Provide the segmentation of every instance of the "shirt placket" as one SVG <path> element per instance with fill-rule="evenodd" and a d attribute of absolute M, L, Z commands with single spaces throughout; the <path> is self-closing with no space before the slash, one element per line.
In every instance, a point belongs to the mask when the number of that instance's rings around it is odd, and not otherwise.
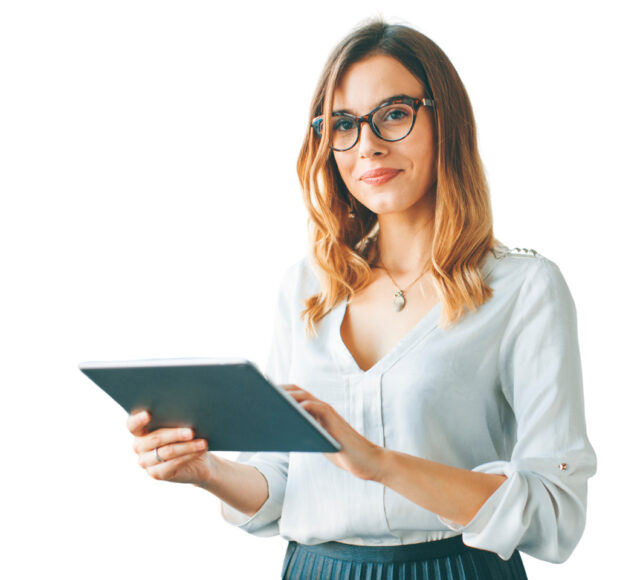
<path fill-rule="evenodd" d="M 351 426 L 372 443 L 384 447 L 384 436 L 382 420 L 381 373 L 370 374 L 364 373 L 359 375 L 351 375 L 347 376 L 348 415 L 347 419 Z M 382 535 L 378 542 L 383 544 L 385 535 L 390 532 L 384 505 L 384 486 L 376 482 L 367 482 L 358 482 L 359 486 L 364 486 L 371 499 L 370 505 L 371 509 L 368 514 L 362 514 L 365 519 L 369 520 L 365 527 Z M 369 538 L 369 543 L 379 543 L 373 538 Z"/>

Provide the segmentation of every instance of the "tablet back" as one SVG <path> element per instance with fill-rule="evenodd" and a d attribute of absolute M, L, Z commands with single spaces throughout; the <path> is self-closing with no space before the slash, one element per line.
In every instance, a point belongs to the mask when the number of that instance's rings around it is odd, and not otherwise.
<path fill-rule="evenodd" d="M 340 444 L 282 388 L 269 382 L 251 362 L 244 359 L 165 359 L 148 361 L 117 361 L 98 363 L 82 363 L 79 368 L 128 412 L 146 409 L 152 414 L 148 429 L 188 426 L 194 429 L 196 438 L 206 438 L 210 451 L 299 451 L 332 452 L 340 450 Z"/>

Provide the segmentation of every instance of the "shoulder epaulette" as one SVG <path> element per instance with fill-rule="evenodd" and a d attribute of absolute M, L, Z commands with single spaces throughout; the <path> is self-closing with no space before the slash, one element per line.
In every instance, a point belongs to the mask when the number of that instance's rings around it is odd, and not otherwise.
<path fill-rule="evenodd" d="M 516 248 L 509 248 L 508 251 L 509 254 L 529 256 L 533 257 L 537 255 L 539 255 L 537 251 L 533 249 L 521 248 Z"/>

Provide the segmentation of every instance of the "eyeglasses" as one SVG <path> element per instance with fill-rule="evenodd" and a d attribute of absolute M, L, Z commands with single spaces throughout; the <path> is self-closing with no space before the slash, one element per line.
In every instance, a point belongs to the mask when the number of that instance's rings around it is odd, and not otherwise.
<path fill-rule="evenodd" d="M 335 151 L 346 151 L 355 146 L 359 139 L 362 123 L 366 121 L 376 136 L 385 141 L 394 142 L 405 138 L 411 131 L 414 125 L 416 113 L 421 105 L 434 107 L 434 100 L 425 98 L 398 97 L 382 103 L 367 114 L 362 116 L 357 116 L 346 113 L 333 112 L 331 118 L 331 149 Z M 321 138 L 324 127 L 324 120 L 322 115 L 314 118 L 311 124 L 317 135 Z"/>

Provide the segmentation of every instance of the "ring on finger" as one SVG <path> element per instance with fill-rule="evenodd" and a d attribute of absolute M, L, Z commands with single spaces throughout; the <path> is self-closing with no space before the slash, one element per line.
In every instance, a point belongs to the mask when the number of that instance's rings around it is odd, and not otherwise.
<path fill-rule="evenodd" d="M 156 447 L 154 451 L 155 452 L 155 456 L 158 462 L 160 463 L 166 461 L 160 457 L 158 452 L 158 448 Z"/>

